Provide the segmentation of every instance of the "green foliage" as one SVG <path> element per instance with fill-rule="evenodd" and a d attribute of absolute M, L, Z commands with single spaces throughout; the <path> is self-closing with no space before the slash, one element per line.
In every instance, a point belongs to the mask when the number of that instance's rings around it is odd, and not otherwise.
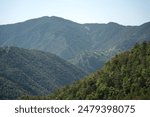
<path fill-rule="evenodd" d="M 54 17 L 44 17 L 33 19 L 23 22 L 14 24 L 6 25 L 0 25 L 0 46 L 12 46 L 30 49 L 35 49 L 53 53 L 57 55 L 66 60 L 70 60 L 73 64 L 81 68 L 86 72 L 90 73 L 102 67 L 106 61 L 117 53 L 128 50 L 137 42 L 150 41 L 150 22 L 144 24 L 139 26 L 126 26 L 120 25 L 116 23 L 111 22 L 107 24 L 80 24 L 61 18 L 52 16 Z M 95 52 L 101 53 L 103 55 L 95 55 Z M 109 53 L 109 57 L 107 56 Z"/>
<path fill-rule="evenodd" d="M 136 44 L 134 48 L 130 51 L 125 52 L 115 56 L 111 60 L 106 63 L 104 67 L 100 70 L 73 84 L 58 90 L 52 94 L 48 96 L 42 97 L 38 97 L 38 99 L 150 99 L 150 42 L 145 42 L 142 44 Z M 31 97 L 28 99 L 36 99 L 36 97 Z"/>
<path fill-rule="evenodd" d="M 23 95 L 45 95 L 50 93 L 58 88 L 71 83 L 79 79 L 84 76 L 84 72 L 67 62 L 63 60 L 55 55 L 48 53 L 43 52 L 34 50 L 29 50 L 13 47 L 3 47 L 5 48 L 0 48 L 0 99 L 15 99 Z"/>

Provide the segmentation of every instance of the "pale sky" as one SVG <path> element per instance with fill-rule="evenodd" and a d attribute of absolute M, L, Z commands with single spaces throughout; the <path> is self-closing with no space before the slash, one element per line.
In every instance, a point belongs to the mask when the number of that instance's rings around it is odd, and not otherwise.
<path fill-rule="evenodd" d="M 3 24 L 7 24 L 21 22 L 26 20 L 40 17 L 45 16 L 56 16 L 71 20 L 80 23 L 102 23 L 115 22 L 124 25 L 140 25 L 146 22 L 150 22 L 150 0 L 0 0 L 0 25 Z"/>

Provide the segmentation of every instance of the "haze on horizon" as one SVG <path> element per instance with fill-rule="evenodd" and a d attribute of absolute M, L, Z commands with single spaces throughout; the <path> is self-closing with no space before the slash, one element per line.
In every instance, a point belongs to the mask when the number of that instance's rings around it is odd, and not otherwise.
<path fill-rule="evenodd" d="M 75 22 L 82 23 L 102 23 L 115 22 L 124 25 L 140 25 L 146 22 L 150 22 L 150 0 L 37 0 L 1 0 L 0 3 L 0 25 L 4 24 L 8 24 L 20 22 L 30 19 L 36 18 L 44 16 L 56 16 L 71 20 Z"/>

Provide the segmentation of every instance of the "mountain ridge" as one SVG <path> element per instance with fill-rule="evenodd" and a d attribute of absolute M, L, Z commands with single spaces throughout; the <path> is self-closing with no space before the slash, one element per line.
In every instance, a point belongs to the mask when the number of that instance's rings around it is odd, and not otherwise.
<path fill-rule="evenodd" d="M 28 96 L 24 97 L 21 98 L 24 99 L 44 99 L 49 100 L 47 99 L 66 100 L 103 100 L 101 99 L 108 100 L 138 100 L 145 99 L 149 100 L 150 98 L 150 46 L 150 42 L 144 42 L 141 44 L 135 44 L 134 48 L 133 48 L 129 51 L 124 52 L 119 54 L 114 57 L 103 66 L 103 68 L 87 76 L 79 81 L 78 81 L 71 85 L 68 85 L 63 88 L 58 90 L 52 94 L 47 96 L 35 97 Z"/>
<path fill-rule="evenodd" d="M 114 49 L 110 55 L 114 55 L 118 53 L 118 49 L 121 52 L 125 51 L 129 49 L 136 43 L 140 43 L 144 41 L 149 41 L 150 39 L 150 22 L 144 23 L 143 25 L 135 26 L 125 26 L 115 23 L 111 22 L 106 24 L 82 24 L 76 23 L 72 21 L 57 17 L 53 16 L 55 17 L 43 17 L 29 20 L 18 24 L 14 24 L 5 26 L 0 26 L 0 46 L 14 46 L 29 49 L 34 49 L 41 50 L 46 52 L 50 52 L 57 55 L 62 58 L 68 61 L 75 59 L 80 55 L 84 55 L 83 52 L 87 52 L 88 50 L 91 55 L 95 52 L 96 52 L 100 53 L 104 51 L 108 51 L 112 49 Z M 92 72 L 96 70 L 96 68 L 91 71 L 90 69 L 86 70 L 87 69 L 82 68 L 83 70 L 88 71 L 88 73 Z M 107 60 L 100 64 L 98 66 L 102 66 Z M 87 68 L 94 68 L 94 66 L 87 66 Z M 98 61 L 105 58 L 100 58 L 96 60 Z M 76 64 L 73 64 L 79 67 L 81 67 Z M 90 57 L 89 60 L 91 59 Z M 80 63 L 83 64 L 85 63 Z"/>
<path fill-rule="evenodd" d="M 0 99 L 15 99 L 20 96 L 23 95 L 45 95 L 49 93 L 50 93 L 58 88 L 71 83 L 82 78 L 85 74 L 82 70 L 76 67 L 55 55 L 50 53 L 46 53 L 41 51 L 35 50 L 29 50 L 16 47 L 2 47 L 4 48 L 0 48 L 0 89 L 1 93 L 0 94 Z"/>

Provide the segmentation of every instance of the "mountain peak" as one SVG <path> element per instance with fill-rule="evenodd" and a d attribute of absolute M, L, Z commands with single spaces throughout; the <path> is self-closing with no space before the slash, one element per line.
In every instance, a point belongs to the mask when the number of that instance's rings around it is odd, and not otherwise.
<path fill-rule="evenodd" d="M 52 16 L 49 18 L 54 19 L 63 19 L 63 18 L 56 16 Z"/>
<path fill-rule="evenodd" d="M 48 16 L 42 16 L 44 17 L 40 17 L 43 18 L 51 18 Z"/>
<path fill-rule="evenodd" d="M 109 22 L 108 25 L 120 25 L 120 24 L 113 22 Z"/>

